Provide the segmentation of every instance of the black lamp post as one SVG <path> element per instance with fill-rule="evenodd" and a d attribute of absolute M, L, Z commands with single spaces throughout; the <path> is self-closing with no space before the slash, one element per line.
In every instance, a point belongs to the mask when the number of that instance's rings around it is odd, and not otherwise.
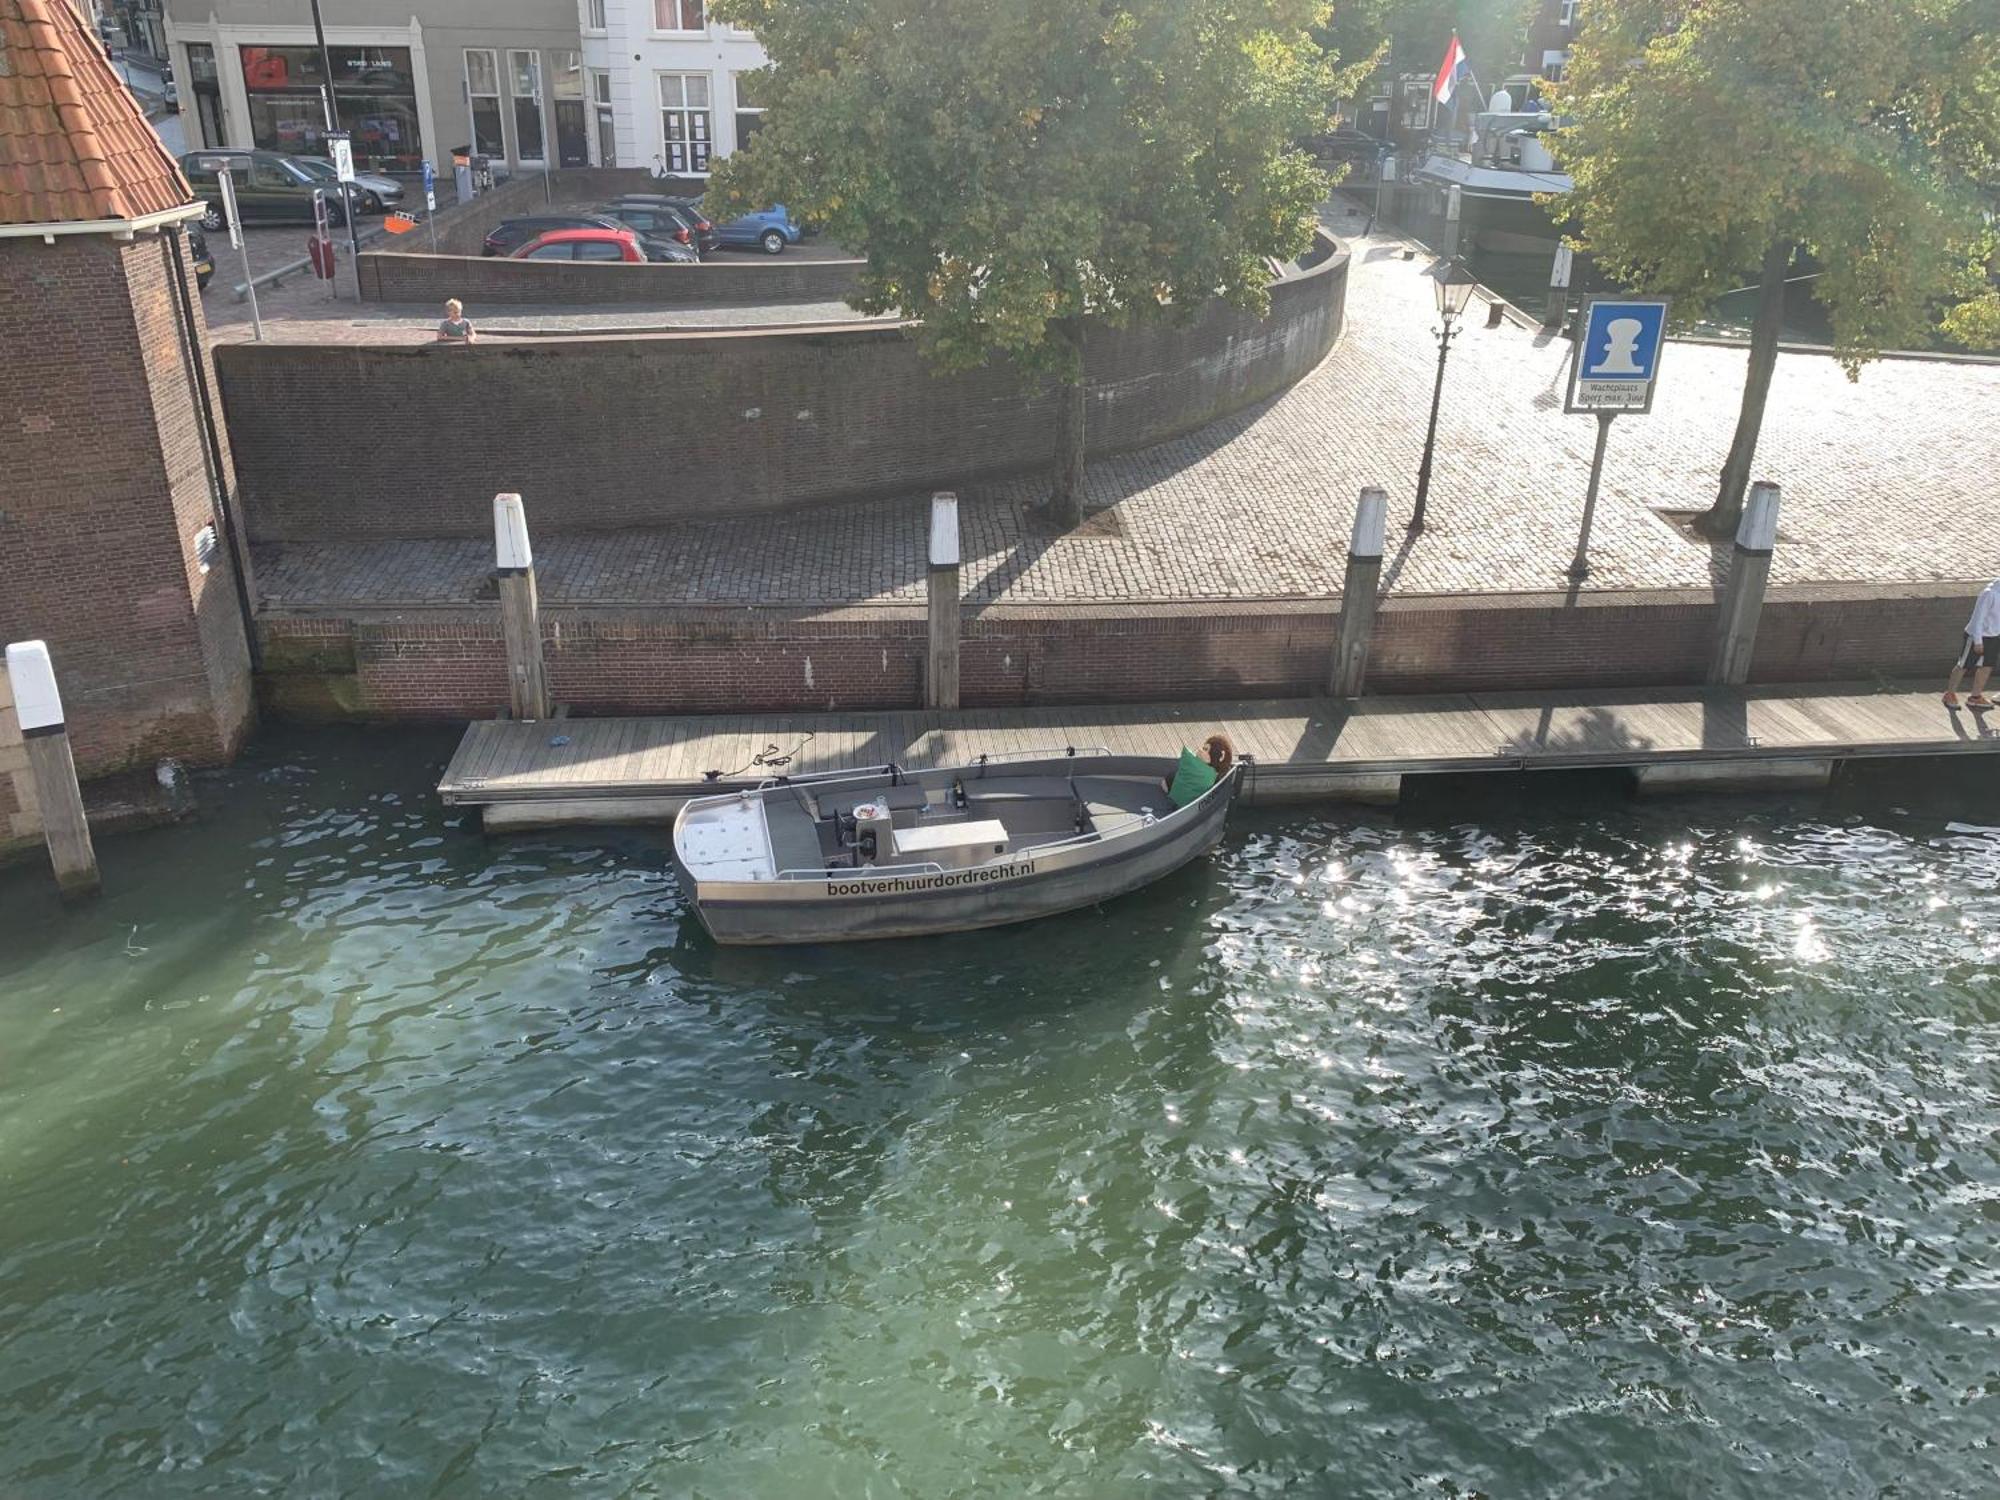
<path fill-rule="evenodd" d="M 1413 512 L 1407 529 L 1414 532 L 1424 529 L 1443 380 L 1450 343 L 1459 330 L 1456 325 L 1468 306 L 1475 283 L 1461 261 L 1455 258 L 1435 264 L 1430 271 L 1441 327 L 1437 330 L 1439 357 Z"/>

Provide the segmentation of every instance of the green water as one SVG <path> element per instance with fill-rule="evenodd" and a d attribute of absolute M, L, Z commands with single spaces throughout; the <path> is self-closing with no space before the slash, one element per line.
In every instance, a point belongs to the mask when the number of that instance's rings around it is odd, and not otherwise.
<path fill-rule="evenodd" d="M 1396 814 L 1242 813 L 1215 858 L 1109 908 L 995 935 L 833 951 L 720 953 L 690 922 L 657 839 L 637 831 L 485 842 L 427 796 L 448 739 L 400 734 L 267 741 L 239 771 L 207 783 L 204 823 L 106 843 L 105 899 L 64 916 L 35 869 L 0 871 L 0 1496 L 953 1496 L 1991 1496 L 2000 1434 L 2000 835 L 1947 824 L 2000 824 L 1991 773 L 1904 773 L 1816 799 L 1636 805 L 1587 782 L 1449 786 Z"/>

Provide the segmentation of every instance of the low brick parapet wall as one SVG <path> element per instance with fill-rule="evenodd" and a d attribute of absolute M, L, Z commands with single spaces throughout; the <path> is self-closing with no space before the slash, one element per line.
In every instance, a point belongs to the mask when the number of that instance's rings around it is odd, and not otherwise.
<path fill-rule="evenodd" d="M 893 709 L 921 706 L 927 630 L 922 607 L 569 609 L 544 601 L 547 661 L 557 699 L 586 714 Z M 965 707 L 1309 696 L 1325 691 L 1339 610 L 1338 601 L 986 607 L 965 617 L 960 681 Z M 1716 601 L 1704 592 L 1638 594 L 1390 598 L 1380 614 L 1368 673 L 1370 694 L 1678 686 L 1703 681 L 1715 631 Z M 498 607 L 264 615 L 259 624 L 265 648 L 264 703 L 277 715 L 308 719 L 450 720 L 491 715 L 508 702 Z M 1822 586 L 1774 590 L 1759 630 L 1752 682 L 1845 681 L 1942 671 L 1964 616 L 1965 585 L 1914 585 L 1877 590 Z"/>
<path fill-rule="evenodd" d="M 480 255 L 476 245 L 457 254 L 439 255 L 375 251 L 359 257 L 361 298 L 372 302 L 437 305 L 454 296 L 472 307 L 646 305 L 659 307 L 839 302 L 855 289 L 863 262 L 852 260 L 811 260 L 781 257 L 682 264 L 627 264 L 520 260 Z"/>
<path fill-rule="evenodd" d="M 851 325 L 388 346 L 239 343 L 217 346 L 215 359 L 251 535 L 258 542 L 489 536 L 491 496 L 504 491 L 524 494 L 539 531 L 592 531 L 787 509 L 829 500 L 940 488 L 1046 467 L 1052 458 L 1054 391 L 1004 361 L 959 373 L 939 373 L 897 325 Z M 1183 322 L 1087 326 L 1087 450 L 1097 456 L 1145 446 L 1199 427 L 1287 389 L 1325 358 L 1343 327 L 1348 256 L 1323 237 L 1312 264 L 1275 284 L 1263 317 L 1216 302 Z"/>

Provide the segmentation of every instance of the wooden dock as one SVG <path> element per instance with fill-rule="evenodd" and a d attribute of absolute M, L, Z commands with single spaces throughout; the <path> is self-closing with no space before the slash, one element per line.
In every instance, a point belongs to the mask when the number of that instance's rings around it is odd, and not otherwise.
<path fill-rule="evenodd" d="M 2000 713 L 1949 712 L 1935 687 L 1815 684 L 1734 689 L 1654 689 L 1384 697 L 1347 702 L 1319 699 L 971 710 L 480 721 L 470 725 L 438 789 L 446 804 L 481 807 L 489 827 L 663 820 L 686 799 L 782 776 L 896 764 L 909 768 L 974 761 L 981 754 L 1103 748 L 1122 753 L 1172 754 L 1220 729 L 1253 764 L 1243 794 L 1252 803 L 1335 797 L 1392 802 L 1407 775 L 1597 767 L 1631 767 L 1646 790 L 1819 784 L 1840 761 L 2000 751 Z"/>

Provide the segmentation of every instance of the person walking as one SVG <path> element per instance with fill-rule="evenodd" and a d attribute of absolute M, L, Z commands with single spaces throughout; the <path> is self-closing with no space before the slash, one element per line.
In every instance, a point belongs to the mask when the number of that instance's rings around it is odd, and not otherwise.
<path fill-rule="evenodd" d="M 464 317 L 462 303 L 456 298 L 448 300 L 445 306 L 446 317 L 437 326 L 436 341 L 469 344 L 476 342 L 476 332 L 469 320 Z"/>
<path fill-rule="evenodd" d="M 1975 709 L 1991 708 L 1993 704 L 1985 695 L 1984 690 L 2000 653 L 2000 578 L 1987 585 L 1978 597 L 1965 629 L 1965 641 L 1960 655 L 1951 670 L 1943 701 L 1947 707 L 1956 710 L 1960 705 L 1957 690 L 1966 670 L 1973 672 L 1972 691 L 1966 705 Z"/>

